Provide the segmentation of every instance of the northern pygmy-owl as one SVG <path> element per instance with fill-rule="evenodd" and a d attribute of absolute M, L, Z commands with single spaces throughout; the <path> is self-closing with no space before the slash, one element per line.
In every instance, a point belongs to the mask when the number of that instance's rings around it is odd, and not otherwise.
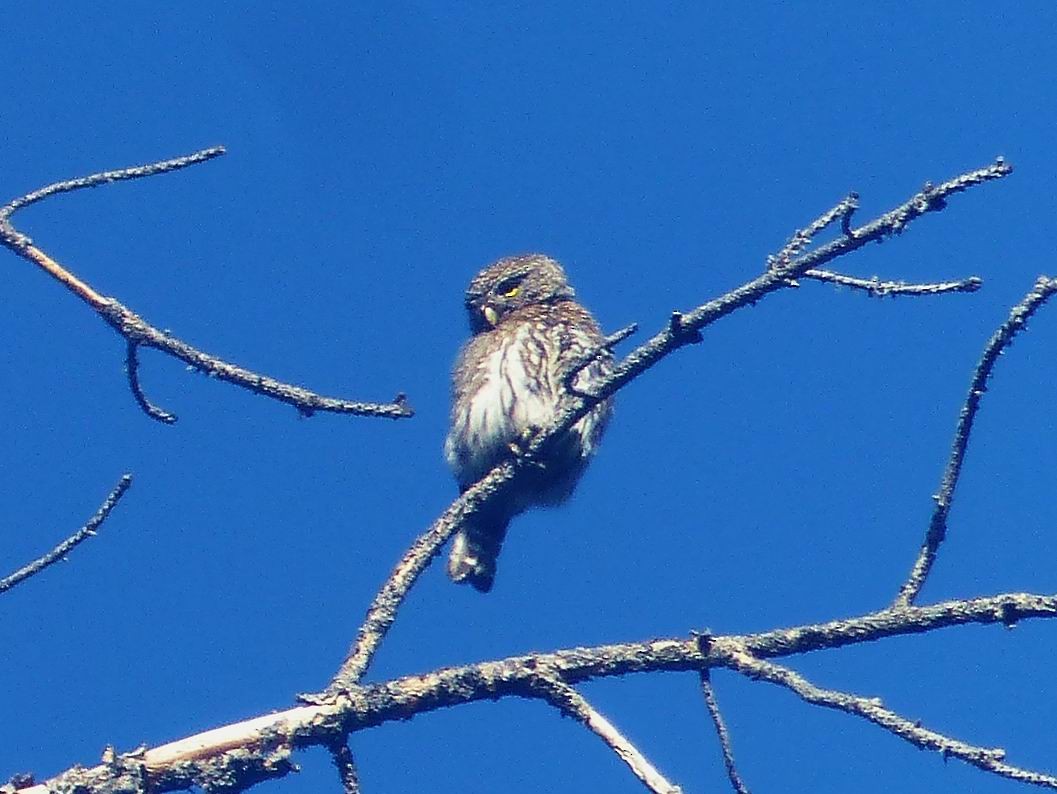
<path fill-rule="evenodd" d="M 444 449 L 462 492 L 511 454 L 511 448 L 554 420 L 564 388 L 562 381 L 571 363 L 605 342 L 594 317 L 578 303 L 559 262 L 538 253 L 501 259 L 474 276 L 464 297 L 473 336 L 462 350 L 454 368 L 451 425 Z M 510 518 L 530 507 L 559 504 L 569 497 L 598 443 L 611 412 L 609 400 L 599 404 L 550 448 L 544 461 L 520 471 L 508 490 L 472 517 L 455 538 L 448 565 L 449 576 L 457 583 L 467 582 L 483 593 L 491 589 L 496 569 L 496 561 Z M 612 370 L 612 357 L 607 352 L 582 369 L 572 382 L 576 389 L 588 389 L 591 382 Z"/>

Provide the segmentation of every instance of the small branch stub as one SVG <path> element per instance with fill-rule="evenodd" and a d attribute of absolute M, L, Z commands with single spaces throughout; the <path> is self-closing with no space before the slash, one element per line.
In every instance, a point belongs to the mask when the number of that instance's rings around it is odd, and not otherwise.
<path fill-rule="evenodd" d="M 689 328 L 685 325 L 682 313 L 678 311 L 673 311 L 670 317 L 669 324 L 669 329 L 673 337 L 682 344 L 695 344 L 700 343 L 703 339 L 700 331 L 694 328 Z"/>

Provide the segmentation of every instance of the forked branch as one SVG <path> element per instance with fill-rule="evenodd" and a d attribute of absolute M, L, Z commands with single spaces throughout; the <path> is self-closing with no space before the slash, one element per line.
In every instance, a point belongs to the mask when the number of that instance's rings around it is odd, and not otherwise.
<path fill-rule="evenodd" d="M 951 601 L 924 607 L 891 608 L 845 619 L 745 635 L 694 635 L 525 655 L 443 669 L 371 684 L 354 684 L 333 698 L 321 692 L 314 702 L 218 728 L 134 754 L 136 762 L 145 772 L 152 794 L 183 789 L 195 781 L 226 778 L 244 788 L 261 779 L 291 771 L 290 751 L 311 746 L 330 748 L 348 734 L 444 708 L 502 698 L 533 696 L 533 687 L 539 687 L 541 669 L 570 686 L 589 680 L 643 673 L 699 672 L 719 667 L 736 668 L 737 654 L 749 654 L 757 661 L 878 641 L 890 637 L 924 633 L 965 624 L 1006 625 L 1025 619 L 1057 619 L 1057 594 L 1006 593 L 985 598 Z M 19 789 L 20 794 L 45 794 L 56 789 L 104 793 L 114 772 L 104 764 L 90 768 L 76 767 L 45 783 Z M 997 759 L 988 770 L 998 775 L 1045 785 L 1049 776 L 1007 765 L 993 748 L 978 748 L 980 757 Z M 748 666 L 765 672 L 772 670 L 749 661 Z"/>
<path fill-rule="evenodd" d="M 126 368 L 131 390 L 138 404 L 151 418 L 166 423 L 175 422 L 176 416 L 152 404 L 143 392 L 138 379 L 138 347 L 151 347 L 178 359 L 194 369 L 259 394 L 294 406 L 301 414 L 308 416 L 319 411 L 398 419 L 414 415 L 403 394 L 398 394 L 391 403 L 360 402 L 322 396 L 306 389 L 279 381 L 237 366 L 199 350 L 157 329 L 114 298 L 105 296 L 35 246 L 30 238 L 16 229 L 9 220 L 16 211 L 54 195 L 107 184 L 117 181 L 136 179 L 174 171 L 218 157 L 224 153 L 223 147 L 213 147 L 190 155 L 147 165 L 98 173 L 81 178 L 55 183 L 13 200 L 0 208 L 0 243 L 45 272 L 90 306 L 119 334 L 127 340 Z"/>
<path fill-rule="evenodd" d="M 921 749 L 939 751 L 945 758 L 954 757 L 979 768 L 1006 778 L 1057 790 L 1057 777 L 1028 770 L 1005 763 L 1006 752 L 1000 748 L 988 748 L 969 744 L 924 727 L 919 721 L 906 718 L 885 707 L 879 698 L 868 698 L 815 686 L 801 675 L 786 667 L 757 658 L 742 649 L 734 647 L 729 652 L 729 666 L 755 680 L 763 680 L 788 688 L 809 703 L 862 717 Z"/>

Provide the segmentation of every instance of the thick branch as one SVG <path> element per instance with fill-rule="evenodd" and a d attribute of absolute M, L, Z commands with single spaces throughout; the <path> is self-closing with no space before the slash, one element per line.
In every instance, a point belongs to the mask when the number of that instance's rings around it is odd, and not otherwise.
<path fill-rule="evenodd" d="M 29 237 L 16 230 L 10 222 L 11 215 L 20 209 L 57 194 L 107 184 L 116 181 L 141 178 L 177 170 L 212 159 L 224 153 L 223 147 L 214 147 L 187 156 L 148 165 L 99 173 L 53 184 L 16 199 L 0 208 L 0 242 L 19 256 L 36 265 L 94 309 L 108 324 L 128 341 L 129 383 L 137 402 L 150 417 L 166 423 L 175 422 L 175 416 L 152 405 L 140 389 L 137 378 L 136 348 L 140 346 L 153 347 L 182 361 L 200 371 L 256 393 L 292 405 L 306 416 L 321 411 L 398 419 L 413 416 L 402 394 L 389 403 L 368 403 L 325 397 L 303 388 L 281 382 L 234 365 L 199 350 L 155 328 L 114 298 L 104 296 L 34 245 Z"/>
<path fill-rule="evenodd" d="M 948 517 L 976 416 L 989 379 L 1001 354 L 1012 342 L 1014 337 L 1026 327 L 1027 320 L 1057 292 L 1057 279 L 1040 277 L 1032 290 L 1011 311 L 1006 321 L 997 329 L 988 342 L 972 376 L 969 391 L 960 413 L 949 458 L 944 471 L 939 490 L 934 497 L 935 506 L 918 556 L 907 580 L 903 585 L 895 601 L 896 606 L 913 603 L 930 573 L 938 550 L 946 535 Z"/>
<path fill-rule="evenodd" d="M 754 679 L 767 681 L 789 688 L 807 702 L 862 717 L 922 749 L 940 751 L 944 757 L 955 757 L 981 769 L 1011 779 L 1057 790 L 1057 778 L 1017 767 L 1004 763 L 1006 752 L 1000 748 L 987 748 L 968 744 L 923 727 L 919 721 L 907 719 L 884 707 L 880 699 L 862 697 L 837 691 L 819 688 L 791 669 L 759 659 L 740 649 L 730 651 L 730 667 Z"/>
<path fill-rule="evenodd" d="M 76 532 L 49 552 L 18 570 L 0 581 L 0 593 L 8 590 L 62 559 L 79 544 L 95 534 L 131 485 L 132 479 L 131 474 L 124 474 L 94 515 Z"/>
<path fill-rule="evenodd" d="M 533 439 L 521 455 L 497 466 L 473 487 L 460 496 L 407 551 L 370 605 L 355 643 L 327 691 L 332 696 L 360 680 L 394 620 L 399 607 L 417 579 L 466 518 L 501 491 L 521 466 L 531 464 L 545 454 L 545 450 L 595 406 L 681 347 L 699 340 L 700 329 L 785 287 L 798 276 L 871 243 L 902 231 L 912 219 L 943 208 L 947 196 L 1010 174 L 1012 168 L 1000 160 L 993 165 L 961 175 L 935 188 L 930 186 L 876 220 L 854 230 L 848 224 L 857 199 L 850 196 L 809 225 L 810 236 L 840 219 L 845 235 L 788 263 L 772 256 L 766 273 L 714 300 L 708 302 L 687 313 L 675 312 L 662 330 L 619 362 L 612 373 L 593 384 L 590 395 L 568 394 L 563 411 Z M 789 244 L 783 252 L 800 250 L 805 243 Z M 623 338 L 622 331 L 612 338 Z"/>
<path fill-rule="evenodd" d="M 556 675 L 544 672 L 538 675 L 537 680 L 531 682 L 528 691 L 544 699 L 560 710 L 562 714 L 576 720 L 589 729 L 610 747 L 644 785 L 655 794 L 681 794 L 681 789 L 668 781 L 636 747 L 611 723 L 591 706 L 582 695 Z"/>
<path fill-rule="evenodd" d="M 946 602 L 926 607 L 892 608 L 852 618 L 746 635 L 715 636 L 704 635 L 572 649 L 513 657 L 435 671 L 368 685 L 354 684 L 337 697 L 318 696 L 316 705 L 300 706 L 209 731 L 138 753 L 155 794 L 184 788 L 204 769 L 215 775 L 250 768 L 255 780 L 266 774 L 274 774 L 291 749 L 313 746 L 331 747 L 349 733 L 451 706 L 506 697 L 524 697 L 527 690 L 538 683 L 541 668 L 570 685 L 593 679 L 640 673 L 699 671 L 730 666 L 732 652 L 746 652 L 761 660 L 876 641 L 887 637 L 921 633 L 970 623 L 1011 625 L 1022 619 L 1057 618 L 1057 594 L 1006 593 L 990 597 Z M 88 791 L 102 792 L 109 771 L 104 767 L 73 769 L 59 777 L 66 783 L 82 782 Z M 27 794 L 45 794 L 57 779 L 21 790 Z"/>

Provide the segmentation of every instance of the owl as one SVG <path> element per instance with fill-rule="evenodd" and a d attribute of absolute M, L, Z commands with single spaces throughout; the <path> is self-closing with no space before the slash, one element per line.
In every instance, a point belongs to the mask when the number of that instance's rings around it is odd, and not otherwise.
<path fill-rule="evenodd" d="M 472 336 L 460 353 L 453 371 L 451 424 L 444 451 L 462 492 L 483 477 L 536 431 L 547 426 L 557 415 L 569 366 L 589 351 L 600 349 L 605 340 L 593 316 L 579 304 L 560 264 L 541 253 L 502 258 L 475 275 L 464 296 Z M 497 557 L 512 517 L 532 507 L 558 504 L 568 499 L 598 444 L 612 411 L 609 400 L 598 404 L 549 448 L 545 459 L 520 471 L 507 490 L 469 519 L 454 540 L 447 571 L 455 583 L 468 583 L 481 592 L 489 592 L 494 580 Z M 588 391 L 592 382 L 613 370 L 612 355 L 605 351 L 572 379 L 573 388 Z"/>

